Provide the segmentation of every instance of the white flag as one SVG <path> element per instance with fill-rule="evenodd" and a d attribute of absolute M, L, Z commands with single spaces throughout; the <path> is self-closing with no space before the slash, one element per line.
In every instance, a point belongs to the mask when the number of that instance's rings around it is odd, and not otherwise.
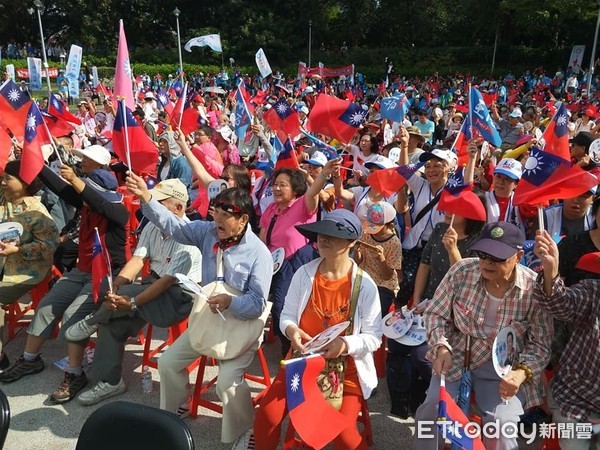
<path fill-rule="evenodd" d="M 581 65 L 583 61 L 583 58 L 585 49 L 585 45 L 577 45 L 573 46 L 568 65 L 568 67 L 571 67 L 574 73 L 579 73 L 581 69 Z"/>
<path fill-rule="evenodd" d="M 36 58 L 28 57 L 27 59 L 29 75 L 29 87 L 33 90 L 37 90 L 41 89 L 42 85 L 42 73 L 41 58 Z"/>
<path fill-rule="evenodd" d="M 272 73 L 272 71 L 265 54 L 262 48 L 260 48 L 257 52 L 255 57 L 256 63 L 258 67 L 262 77 L 266 77 Z"/>
<path fill-rule="evenodd" d="M 6 67 L 6 72 L 9 78 L 14 81 L 15 79 L 15 68 L 13 64 L 7 64 Z"/>
<path fill-rule="evenodd" d="M 191 47 L 198 46 L 209 46 L 213 51 L 217 52 L 222 53 L 222 47 L 220 38 L 220 34 L 211 34 L 193 38 L 186 43 L 184 47 L 186 51 L 191 52 Z"/>

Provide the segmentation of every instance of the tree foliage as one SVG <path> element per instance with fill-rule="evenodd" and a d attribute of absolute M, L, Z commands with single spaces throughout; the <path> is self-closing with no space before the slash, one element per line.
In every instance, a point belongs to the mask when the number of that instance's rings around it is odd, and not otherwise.
<path fill-rule="evenodd" d="M 457 46 L 492 46 L 497 33 L 500 46 L 520 45 L 551 50 L 584 43 L 591 49 L 599 3 L 592 0 L 478 0 L 298 0 L 290 3 L 277 0 L 223 0 L 219 2 L 199 2 L 195 0 L 46 0 L 42 16 L 46 39 L 60 43 L 67 48 L 73 43 L 83 46 L 86 54 L 114 57 L 116 50 L 118 19 L 124 19 L 129 46 L 135 56 L 159 55 L 176 47 L 176 21 L 172 12 L 176 6 L 181 11 L 180 20 L 182 45 L 192 37 L 208 33 L 221 33 L 226 62 L 233 56 L 237 62 L 250 64 L 258 47 L 263 47 L 272 64 L 281 66 L 307 59 L 310 27 L 313 53 L 317 54 L 323 48 L 330 52 L 339 50 L 344 40 L 351 49 L 410 48 Z M 23 2 L 0 2 L 0 44 L 10 40 L 39 42 L 37 19 L 31 0 Z M 196 48 L 184 59 L 197 63 L 220 63 L 220 56 L 205 48 Z"/>

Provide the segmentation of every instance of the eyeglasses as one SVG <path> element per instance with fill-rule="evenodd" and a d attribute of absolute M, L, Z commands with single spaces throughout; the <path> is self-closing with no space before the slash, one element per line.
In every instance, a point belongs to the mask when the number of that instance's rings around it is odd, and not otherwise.
<path fill-rule="evenodd" d="M 476 253 L 477 257 L 481 260 L 489 260 L 494 263 L 503 263 L 507 261 L 507 259 L 501 259 L 488 254 L 483 252 L 477 251 Z"/>

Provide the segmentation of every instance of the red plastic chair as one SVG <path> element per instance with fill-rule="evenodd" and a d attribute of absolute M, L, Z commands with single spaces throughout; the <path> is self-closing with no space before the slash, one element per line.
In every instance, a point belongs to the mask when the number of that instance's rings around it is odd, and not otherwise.
<path fill-rule="evenodd" d="M 26 316 L 31 311 L 35 311 L 42 298 L 47 294 L 50 289 L 50 284 L 53 280 L 61 277 L 62 273 L 53 265 L 51 273 L 36 286 L 29 291 L 31 299 L 31 303 L 24 305 L 16 301 L 4 307 L 6 311 L 5 319 L 8 332 L 8 339 L 14 338 L 18 329 L 28 327 L 33 316 Z"/>
<path fill-rule="evenodd" d="M 362 424 L 363 428 L 360 434 L 369 446 L 373 446 L 373 437 L 369 413 L 367 401 L 363 398 L 361 406 L 361 411 L 357 419 L 357 422 Z M 290 420 L 289 420 L 285 440 L 283 446 L 283 450 L 302 449 L 313 449 L 306 444 L 297 436 L 295 428 Z"/>
<path fill-rule="evenodd" d="M 202 397 L 217 381 L 218 375 L 205 382 L 204 381 L 205 370 L 207 365 L 215 365 L 216 363 L 213 358 L 209 358 L 205 355 L 195 362 L 198 363 L 198 371 L 194 390 L 190 404 L 190 416 L 195 418 L 198 414 L 198 408 L 203 407 L 217 413 L 222 414 L 222 405 Z M 266 391 L 271 385 L 271 379 L 262 347 L 258 347 L 257 354 L 261 367 L 262 375 L 257 375 L 245 374 L 246 379 L 263 385 L 264 389 L 257 395 L 253 397 L 253 405 L 256 405 L 264 395 Z"/>
<path fill-rule="evenodd" d="M 144 348 L 142 358 L 142 366 L 146 366 L 158 369 L 158 363 L 156 358 L 155 360 L 156 355 L 162 352 L 165 348 L 173 343 L 187 328 L 188 318 L 185 318 L 184 320 L 169 327 L 169 334 L 166 340 L 155 348 L 151 349 L 153 328 L 153 324 L 148 324 L 147 330 L 144 338 Z"/>

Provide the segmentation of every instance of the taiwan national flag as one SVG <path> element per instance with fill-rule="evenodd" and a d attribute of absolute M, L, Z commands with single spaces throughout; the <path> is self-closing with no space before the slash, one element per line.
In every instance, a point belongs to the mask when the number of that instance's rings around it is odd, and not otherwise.
<path fill-rule="evenodd" d="M 24 136 L 20 170 L 20 177 L 25 183 L 30 184 L 40 172 L 44 165 L 44 158 L 42 148 L 43 145 L 51 144 L 52 140 L 48 133 L 43 117 L 36 102 L 31 102 L 26 118 L 24 130 Z"/>
<path fill-rule="evenodd" d="M 65 106 L 63 102 L 56 97 L 52 92 L 50 95 L 48 107 L 48 113 L 53 116 L 68 122 L 73 123 L 77 125 L 81 125 L 82 121 L 71 113 Z"/>
<path fill-rule="evenodd" d="M 132 74 L 127 43 L 124 28 L 123 21 L 119 20 L 119 37 L 116 66 L 115 70 L 114 93 L 117 98 L 124 99 L 128 108 L 133 109 L 135 106 L 133 94 Z"/>
<path fill-rule="evenodd" d="M 173 109 L 171 117 L 171 125 L 173 129 L 180 129 L 186 135 L 192 133 L 198 129 L 200 114 L 198 110 L 191 107 L 191 99 L 195 97 L 196 93 L 192 91 L 188 94 L 187 90 L 188 84 L 186 83 L 184 87 L 182 95 L 179 98 Z"/>
<path fill-rule="evenodd" d="M 405 95 L 402 95 L 398 97 L 387 97 L 381 99 L 380 110 L 382 120 L 383 119 L 387 119 L 394 122 L 401 123 L 403 120 L 406 113 L 408 112 L 409 106 Z"/>
<path fill-rule="evenodd" d="M 250 97 L 245 87 L 243 80 L 241 80 L 235 93 L 235 98 L 236 102 L 235 109 L 235 134 L 240 139 L 245 139 L 246 131 L 252 120 L 252 111 L 249 102 Z"/>
<path fill-rule="evenodd" d="M 378 192 L 388 197 L 395 193 L 406 184 L 407 180 L 411 178 L 425 163 L 421 162 L 416 164 L 412 164 L 386 169 L 378 170 L 369 175 L 366 180 L 366 183 Z"/>
<path fill-rule="evenodd" d="M 540 205 L 548 200 L 573 198 L 583 194 L 597 185 L 599 180 L 594 175 L 567 161 L 552 154 L 533 147 L 526 161 L 522 177 L 515 191 L 513 201 L 515 205 L 527 204 Z"/>
<path fill-rule="evenodd" d="M 502 144 L 502 140 L 489 113 L 488 109 L 479 91 L 475 87 L 470 87 L 470 114 L 472 122 L 472 126 L 476 128 L 481 134 L 484 140 L 496 147 L 500 147 Z"/>
<path fill-rule="evenodd" d="M 265 112 L 263 116 L 266 122 L 273 131 L 282 131 L 285 135 L 297 136 L 300 132 L 299 128 L 300 124 L 298 112 L 292 109 L 285 98 L 281 98 L 272 105 L 272 108 Z"/>
<path fill-rule="evenodd" d="M 292 139 L 288 137 L 288 139 L 283 143 L 283 147 L 281 151 L 277 157 L 277 161 L 275 166 L 275 170 L 282 168 L 287 168 L 296 169 L 300 168 L 298 162 Z"/>
<path fill-rule="evenodd" d="M 250 103 L 256 107 L 256 106 L 260 106 L 264 104 L 269 94 L 269 90 L 267 89 L 265 90 L 258 90 L 256 94 L 251 98 Z"/>
<path fill-rule="evenodd" d="M 158 153 L 157 148 L 133 115 L 130 109 L 125 105 L 123 100 L 121 100 L 118 107 L 113 130 L 113 148 L 120 160 L 129 166 L 132 171 L 138 174 L 154 174 L 158 161 Z"/>
<path fill-rule="evenodd" d="M 30 98 L 28 93 L 22 91 L 13 81 L 9 79 L 0 86 L 0 125 L 5 129 L 10 129 L 17 140 L 22 141 L 24 137 L 24 129 L 23 125 L 26 121 L 30 104 Z"/>
<path fill-rule="evenodd" d="M 172 115 L 174 109 L 174 105 L 172 104 L 166 91 L 165 91 L 161 89 L 157 93 L 157 99 L 160 104 L 163 108 L 166 113 L 170 116 Z"/>
<path fill-rule="evenodd" d="M 459 168 L 469 163 L 469 156 L 467 151 L 468 145 L 472 138 L 470 122 L 468 115 L 467 115 L 461 126 L 459 133 L 455 141 L 451 150 L 455 152 L 458 158 L 457 164 Z"/>
<path fill-rule="evenodd" d="M 97 227 L 94 234 L 94 239 L 92 257 L 92 296 L 95 303 L 98 301 L 102 279 L 109 275 L 109 267 L 107 257 L 104 251 Z"/>
<path fill-rule="evenodd" d="M 444 377 L 443 376 L 440 385 L 438 412 L 438 426 L 443 436 L 445 431 L 445 437 L 464 450 L 486 450 L 480 437 L 470 437 L 466 436 L 464 427 L 469 423 L 469 420 L 450 395 L 446 390 Z M 473 432 L 473 429 L 467 430 Z"/>
<path fill-rule="evenodd" d="M 0 128 L 0 170 L 4 171 L 7 162 L 11 151 L 12 143 L 11 137 L 5 129 Z"/>
<path fill-rule="evenodd" d="M 76 126 L 75 125 L 60 118 L 54 116 L 48 113 L 42 111 L 42 115 L 46 123 L 51 134 L 56 137 L 66 136 L 73 132 Z"/>
<path fill-rule="evenodd" d="M 437 210 L 450 214 L 456 215 L 473 220 L 486 222 L 486 211 L 484 206 L 480 199 L 472 190 L 472 183 L 465 183 L 450 177 L 441 194 Z"/>
<path fill-rule="evenodd" d="M 324 94 L 319 94 L 315 104 L 310 112 L 307 130 L 313 132 L 317 132 L 336 139 L 344 143 L 349 142 L 364 122 L 368 114 L 368 110 L 348 101 Z"/>
<path fill-rule="evenodd" d="M 561 103 L 552 118 L 542 136 L 545 142 L 544 151 L 557 156 L 565 160 L 570 161 L 570 153 L 568 129 L 567 127 L 569 120 L 567 109 L 564 103 Z"/>
<path fill-rule="evenodd" d="M 321 449 L 337 437 L 342 430 L 351 425 L 349 419 L 330 405 L 325 399 L 317 385 L 317 377 L 325 365 L 325 361 L 321 355 L 311 355 L 309 356 L 284 361 L 284 365 L 286 384 L 286 401 L 290 419 L 301 439 L 309 446 L 316 449 Z"/>

